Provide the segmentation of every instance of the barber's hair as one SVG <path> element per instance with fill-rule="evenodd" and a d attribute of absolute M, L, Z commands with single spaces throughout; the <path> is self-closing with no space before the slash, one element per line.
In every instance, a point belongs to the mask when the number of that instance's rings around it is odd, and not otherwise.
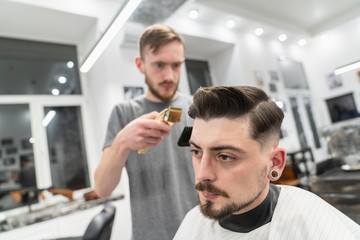
<path fill-rule="evenodd" d="M 249 86 L 233 86 L 229 87 L 223 86 L 218 86 L 214 87 L 199 88 L 193 96 L 193 103 L 190 107 L 188 113 L 191 118 L 198 118 L 206 121 L 215 118 L 226 118 L 233 119 L 241 117 L 248 118 L 250 123 L 250 127 L 249 131 L 252 139 L 261 143 L 266 143 L 269 138 L 279 141 L 280 129 L 284 115 L 283 111 L 278 107 L 274 101 L 270 100 L 267 94 L 262 90 L 258 88 Z"/>
<path fill-rule="evenodd" d="M 152 52 L 153 53 L 157 53 L 158 50 L 163 46 L 174 41 L 177 41 L 181 43 L 185 46 L 184 41 L 180 35 L 171 28 L 168 26 L 160 24 L 156 24 L 146 28 L 146 29 L 140 38 L 139 43 L 140 58 L 144 59 L 145 52 L 145 48 L 148 47 Z"/>

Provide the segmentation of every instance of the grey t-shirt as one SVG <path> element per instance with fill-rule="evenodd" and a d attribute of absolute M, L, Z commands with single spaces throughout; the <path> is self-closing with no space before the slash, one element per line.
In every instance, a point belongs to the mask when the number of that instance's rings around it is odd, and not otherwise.
<path fill-rule="evenodd" d="M 193 126 L 193 121 L 187 114 L 188 108 L 192 101 L 191 97 L 180 93 L 179 92 L 177 98 L 169 103 L 158 103 L 147 100 L 145 97 L 140 97 L 133 100 L 121 103 L 114 107 L 110 117 L 104 148 L 111 145 L 117 133 L 128 123 L 141 115 L 154 111 L 161 111 L 169 106 L 173 107 L 182 108 L 182 120 L 174 125 L 171 132 L 158 146 L 151 148 L 144 154 L 139 154 L 135 151 L 131 151 L 125 166 L 129 177 L 131 210 L 132 214 L 132 238 L 135 240 L 162 240 L 160 239 L 168 240 L 173 238 L 183 218 L 189 210 L 193 208 L 198 202 L 198 198 L 194 186 L 194 176 L 191 153 L 189 148 L 178 147 L 177 142 L 185 126 Z"/>

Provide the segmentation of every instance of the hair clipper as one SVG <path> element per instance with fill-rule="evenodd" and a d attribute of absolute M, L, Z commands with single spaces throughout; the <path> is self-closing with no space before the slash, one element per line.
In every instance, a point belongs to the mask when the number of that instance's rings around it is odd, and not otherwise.
<path fill-rule="evenodd" d="M 155 120 L 159 120 L 165 122 L 171 126 L 172 126 L 177 122 L 181 121 L 181 119 L 182 109 L 180 108 L 170 107 L 163 110 L 156 116 Z M 143 148 L 145 149 L 140 149 L 136 151 L 140 154 L 144 154 L 150 148 Z"/>

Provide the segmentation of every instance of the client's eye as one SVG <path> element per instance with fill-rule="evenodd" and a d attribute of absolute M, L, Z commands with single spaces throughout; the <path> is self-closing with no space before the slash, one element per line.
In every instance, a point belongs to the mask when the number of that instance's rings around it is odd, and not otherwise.
<path fill-rule="evenodd" d="M 193 156 L 197 158 L 201 157 L 201 155 L 200 151 L 196 150 L 197 149 L 192 149 L 191 151 Z"/>
<path fill-rule="evenodd" d="M 222 155 L 217 156 L 219 157 L 221 161 L 226 162 L 233 161 L 235 158 L 228 155 L 220 154 Z"/>

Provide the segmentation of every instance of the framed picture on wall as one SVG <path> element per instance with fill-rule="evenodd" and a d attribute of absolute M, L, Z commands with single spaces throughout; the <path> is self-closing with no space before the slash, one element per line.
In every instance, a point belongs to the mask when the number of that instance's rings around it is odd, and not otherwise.
<path fill-rule="evenodd" d="M 262 74 L 260 71 L 254 71 L 254 76 L 256 85 L 261 86 L 265 85 L 264 84 L 264 82 Z"/>
<path fill-rule="evenodd" d="M 342 79 L 337 75 L 333 73 L 332 73 L 327 76 L 327 80 L 329 88 L 332 89 L 337 88 L 342 86 Z"/>
<path fill-rule="evenodd" d="M 360 71 L 357 72 L 358 81 L 360 84 Z"/>
<path fill-rule="evenodd" d="M 271 70 L 269 71 L 270 79 L 274 81 L 278 81 L 279 79 L 278 72 L 273 70 Z"/>
<path fill-rule="evenodd" d="M 130 100 L 143 94 L 144 92 L 144 91 L 143 87 L 133 86 L 124 86 L 124 92 L 125 100 Z"/>
<path fill-rule="evenodd" d="M 276 93 L 277 92 L 277 88 L 276 84 L 272 83 L 269 83 L 269 88 L 271 93 L 272 92 Z"/>

